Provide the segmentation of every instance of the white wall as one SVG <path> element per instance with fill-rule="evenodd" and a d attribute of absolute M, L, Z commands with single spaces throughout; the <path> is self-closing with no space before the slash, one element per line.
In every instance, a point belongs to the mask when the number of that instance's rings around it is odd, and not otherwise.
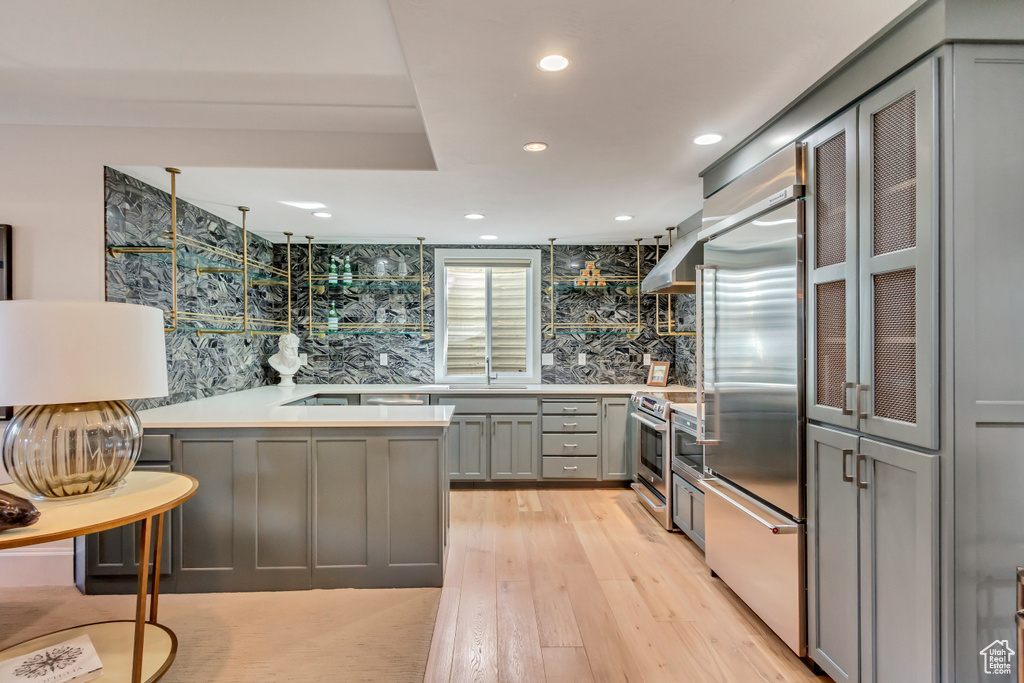
<path fill-rule="evenodd" d="M 434 161 L 424 134 L 377 134 L 274 131 L 238 131 L 186 129 L 0 125 L 0 222 L 13 225 L 13 295 L 19 299 L 55 299 L 104 300 L 104 166 L 213 167 L 410 169 L 433 170 Z M 0 552 L 0 586 L 66 584 L 73 583 L 72 540 Z M 178 184 L 187 182 L 187 170 Z"/>

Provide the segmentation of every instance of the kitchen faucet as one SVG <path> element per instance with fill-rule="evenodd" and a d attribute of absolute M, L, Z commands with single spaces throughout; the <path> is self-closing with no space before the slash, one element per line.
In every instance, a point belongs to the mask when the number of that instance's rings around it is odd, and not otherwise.
<path fill-rule="evenodd" d="M 491 385 L 492 376 L 491 369 L 491 360 L 489 356 L 485 357 L 486 373 L 486 381 L 487 387 Z"/>

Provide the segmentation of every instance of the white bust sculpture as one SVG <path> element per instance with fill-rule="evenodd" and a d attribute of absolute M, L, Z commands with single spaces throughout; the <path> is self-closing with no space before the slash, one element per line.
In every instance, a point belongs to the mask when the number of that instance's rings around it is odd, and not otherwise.
<path fill-rule="evenodd" d="M 298 353 L 299 339 L 296 335 L 290 333 L 280 336 L 278 352 L 269 358 L 269 365 L 281 374 L 279 386 L 294 386 L 293 376 L 301 366 L 307 363 Z"/>

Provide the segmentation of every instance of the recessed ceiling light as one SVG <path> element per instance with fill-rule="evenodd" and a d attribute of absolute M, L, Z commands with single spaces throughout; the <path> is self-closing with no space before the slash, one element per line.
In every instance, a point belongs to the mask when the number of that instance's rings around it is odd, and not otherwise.
<path fill-rule="evenodd" d="M 720 142 L 724 137 L 723 135 L 716 133 L 705 133 L 697 136 L 693 138 L 693 142 L 698 145 L 711 145 Z"/>
<path fill-rule="evenodd" d="M 331 218 L 333 214 L 326 212 L 321 211 L 317 211 L 312 213 L 313 216 L 320 218 Z"/>
<path fill-rule="evenodd" d="M 615 217 L 616 222 L 617 221 L 627 221 L 631 220 L 635 217 L 631 215 L 620 215 Z"/>
<path fill-rule="evenodd" d="M 524 145 L 523 149 L 527 151 L 536 152 L 546 150 L 548 146 L 547 143 L 541 142 L 531 142 Z"/>
<path fill-rule="evenodd" d="M 469 213 L 464 216 L 466 219 L 475 220 L 483 219 L 485 217 L 484 214 L 478 213 Z"/>
<path fill-rule="evenodd" d="M 307 210 L 313 210 L 325 208 L 327 206 L 320 202 L 292 201 L 280 201 L 280 203 L 297 208 Z"/>
<path fill-rule="evenodd" d="M 487 240 L 497 240 L 499 236 L 495 235 L 482 235 L 481 234 L 480 239 Z"/>
<path fill-rule="evenodd" d="M 564 70 L 569 65 L 569 61 L 565 56 L 555 54 L 546 56 L 539 61 L 537 65 L 542 71 L 553 72 Z"/>

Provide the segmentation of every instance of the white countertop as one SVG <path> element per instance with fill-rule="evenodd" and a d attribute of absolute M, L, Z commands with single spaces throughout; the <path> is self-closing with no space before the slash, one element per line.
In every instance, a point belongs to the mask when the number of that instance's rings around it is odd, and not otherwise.
<path fill-rule="evenodd" d="M 674 403 L 670 406 L 673 411 L 680 412 L 696 419 L 699 417 L 699 411 L 696 403 Z"/>
<path fill-rule="evenodd" d="M 286 406 L 280 405 L 318 393 L 322 393 L 322 389 L 296 386 L 289 388 L 269 386 L 142 411 L 138 413 L 145 428 L 240 428 L 263 427 L 443 427 L 449 425 L 454 410 L 453 406 Z"/>
<path fill-rule="evenodd" d="M 437 385 L 371 385 L 309 384 L 290 387 L 267 386 L 138 412 L 145 428 L 236 428 L 259 427 L 436 427 L 449 425 L 454 410 L 452 406 L 287 406 L 281 405 L 318 394 L 462 394 L 507 396 L 589 395 L 626 395 L 651 388 L 644 385 L 535 385 L 501 388 Z M 659 388 L 659 390 L 686 390 L 682 387 Z"/>

